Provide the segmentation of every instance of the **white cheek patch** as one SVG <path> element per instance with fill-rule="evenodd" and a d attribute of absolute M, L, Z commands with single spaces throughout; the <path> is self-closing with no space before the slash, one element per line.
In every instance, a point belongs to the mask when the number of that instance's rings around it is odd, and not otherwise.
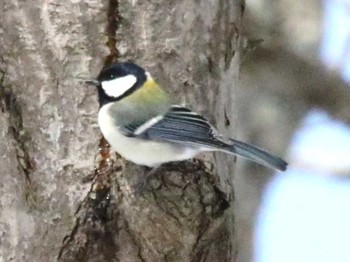
<path fill-rule="evenodd" d="M 126 75 L 128 76 L 121 77 L 107 81 L 104 81 L 101 83 L 102 87 L 107 95 L 115 98 L 119 97 L 125 93 L 127 91 L 137 82 L 137 78 L 133 75 Z"/>

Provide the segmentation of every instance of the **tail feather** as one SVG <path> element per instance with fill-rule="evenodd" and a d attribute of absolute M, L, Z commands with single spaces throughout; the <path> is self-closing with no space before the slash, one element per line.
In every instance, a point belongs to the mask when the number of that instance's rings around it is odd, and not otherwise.
<path fill-rule="evenodd" d="M 287 168 L 288 163 L 283 160 L 282 158 L 275 156 L 274 156 L 259 148 L 246 143 L 231 139 L 232 145 L 228 148 L 227 152 L 230 153 L 238 155 L 265 166 L 267 166 L 280 171 L 285 171 Z"/>

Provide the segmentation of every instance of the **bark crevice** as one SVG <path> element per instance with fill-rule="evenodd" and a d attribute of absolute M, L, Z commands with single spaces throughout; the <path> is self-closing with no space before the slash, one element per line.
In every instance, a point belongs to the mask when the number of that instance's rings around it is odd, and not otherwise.
<path fill-rule="evenodd" d="M 109 0 L 109 3 L 107 13 L 107 25 L 106 29 L 107 39 L 106 46 L 109 48 L 110 54 L 106 56 L 104 63 L 105 67 L 113 62 L 116 62 L 119 57 L 119 52 L 117 48 L 117 38 L 116 38 L 118 27 L 119 29 L 119 23 L 121 19 L 121 15 L 119 11 L 119 4 L 118 0 Z"/>
<path fill-rule="evenodd" d="M 25 175 L 26 181 L 29 185 L 31 182 L 30 175 L 34 168 L 34 164 L 28 152 L 27 148 L 26 143 L 30 143 L 30 138 L 23 125 L 22 111 L 21 106 L 14 91 L 10 86 L 5 84 L 5 78 L 6 72 L 0 69 L 0 87 L 1 109 L 3 113 L 8 112 L 8 131 L 13 139 L 15 143 L 14 148 L 15 148 L 18 167 L 22 170 Z"/>

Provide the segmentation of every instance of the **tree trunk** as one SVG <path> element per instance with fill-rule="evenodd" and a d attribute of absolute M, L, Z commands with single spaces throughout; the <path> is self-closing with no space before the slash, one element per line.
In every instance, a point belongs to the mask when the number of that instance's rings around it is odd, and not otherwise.
<path fill-rule="evenodd" d="M 132 186 L 144 170 L 113 155 L 101 137 L 96 121 L 98 108 L 96 91 L 85 86 L 79 79 L 96 76 L 103 65 L 116 61 L 131 60 L 147 68 L 164 88 L 182 102 L 208 116 L 221 131 L 231 136 L 234 111 L 234 87 L 239 67 L 241 18 L 243 10 L 241 1 L 169 1 L 163 0 L 141 1 L 37 1 L 3 0 L 0 11 L 0 84 L 1 108 L 0 117 L 1 135 L 0 150 L 2 154 L 0 165 L 2 169 L 0 188 L 0 261 L 235 261 L 233 197 L 233 158 L 219 155 L 215 159 L 215 168 L 210 164 L 215 158 L 204 156 L 197 160 L 165 165 L 149 181 L 141 195 L 131 194 Z"/>

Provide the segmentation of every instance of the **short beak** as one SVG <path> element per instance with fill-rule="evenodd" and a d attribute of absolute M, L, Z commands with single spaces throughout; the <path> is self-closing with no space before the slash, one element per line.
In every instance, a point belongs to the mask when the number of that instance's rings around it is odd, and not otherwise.
<path fill-rule="evenodd" d="M 98 80 L 92 79 L 93 80 L 88 80 L 84 82 L 88 85 L 96 86 L 95 87 L 100 85 L 100 82 Z"/>

